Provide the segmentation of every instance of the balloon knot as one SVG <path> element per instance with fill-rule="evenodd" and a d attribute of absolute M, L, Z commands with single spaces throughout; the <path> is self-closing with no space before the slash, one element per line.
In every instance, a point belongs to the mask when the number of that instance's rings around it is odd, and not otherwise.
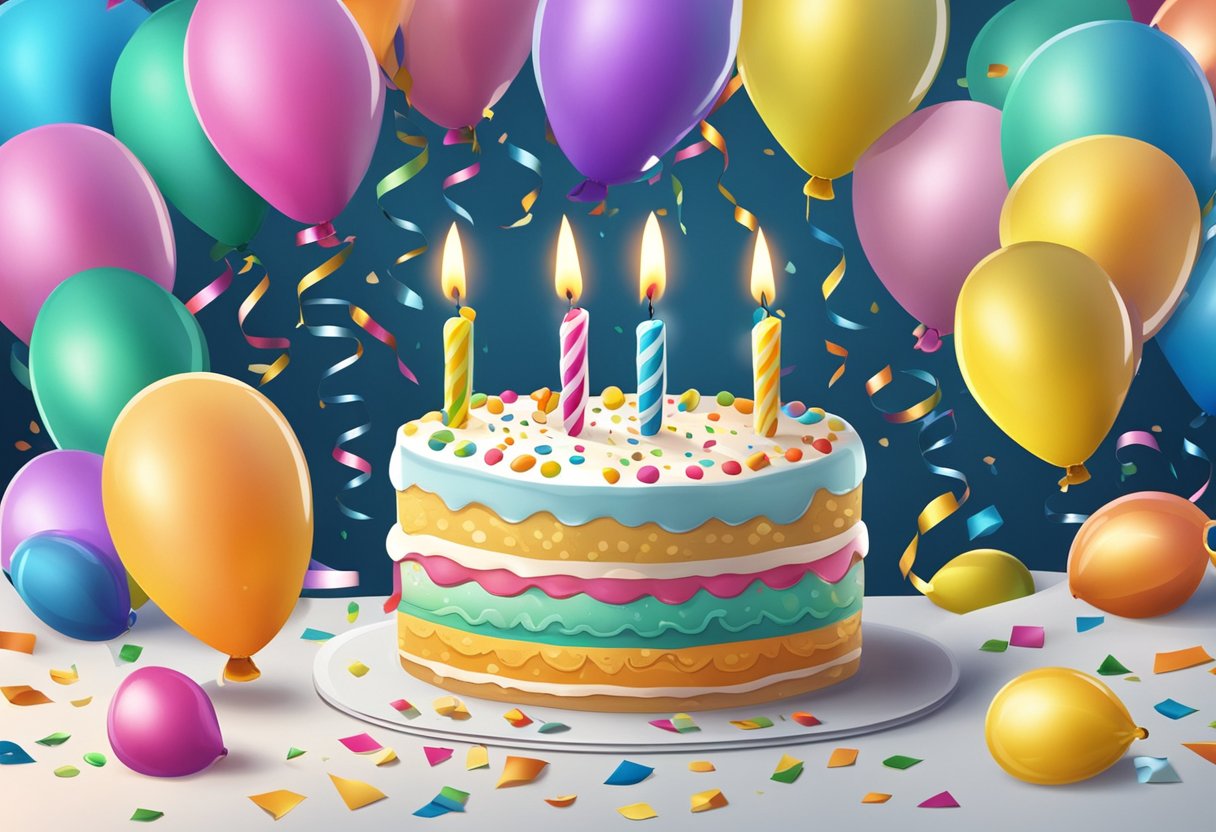
<path fill-rule="evenodd" d="M 255 680 L 261 676 L 260 672 L 250 657 L 230 657 L 224 668 L 223 675 L 226 680 L 234 682 L 247 682 Z"/>
<path fill-rule="evenodd" d="M 589 179 L 585 179 L 567 194 L 568 199 L 579 202 L 600 202 L 606 199 L 607 193 L 607 187 L 604 183 Z"/>
<path fill-rule="evenodd" d="M 1142 740 L 1148 738 L 1149 734 L 1148 730 L 1142 727 L 1137 727 L 1136 733 L 1136 737 Z"/>
<path fill-rule="evenodd" d="M 808 197 L 825 201 L 829 201 L 834 199 L 834 191 L 833 184 L 831 179 L 817 176 L 811 176 L 807 181 L 803 189 L 803 194 Z"/>
<path fill-rule="evenodd" d="M 938 330 L 921 324 L 913 331 L 916 341 L 913 349 L 927 353 L 935 353 L 941 348 L 942 344 L 940 334 Z"/>
<path fill-rule="evenodd" d="M 1089 480 L 1091 476 L 1084 464 L 1075 464 L 1067 466 L 1065 476 L 1057 482 L 1062 491 L 1067 491 L 1069 486 L 1074 485 L 1081 484 Z"/>

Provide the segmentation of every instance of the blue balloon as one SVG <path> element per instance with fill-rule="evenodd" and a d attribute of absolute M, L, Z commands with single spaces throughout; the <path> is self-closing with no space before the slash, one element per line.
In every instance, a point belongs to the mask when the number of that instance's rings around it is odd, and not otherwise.
<path fill-rule="evenodd" d="M 1155 337 L 1166 359 L 1192 398 L 1205 414 L 1216 414 L 1216 241 L 1208 238 L 1193 269 L 1181 302 L 1165 326 Z"/>
<path fill-rule="evenodd" d="M 1201 206 L 1216 190 L 1213 148 L 1216 137 L 1216 105 L 1205 75 L 1193 57 L 1174 38 L 1134 21 L 1102 21 L 1074 27 L 1049 40 L 1026 61 L 1009 90 L 1002 116 L 1002 153 L 1007 177 L 1011 185 L 1040 155 L 1065 142 L 1092 135 L 1122 135 L 1153 144 L 1172 157 L 1194 185 Z M 1112 176 L 1135 176 L 1132 171 L 1112 171 Z"/>
<path fill-rule="evenodd" d="M 46 532 L 33 535 L 17 545 L 10 564 L 12 581 L 19 595 L 34 614 L 46 624 L 64 635 L 81 640 L 100 641 L 111 639 L 125 632 L 133 621 L 126 573 L 118 559 L 86 543 L 57 532 Z"/>
<path fill-rule="evenodd" d="M 10 0 L 0 6 L 0 143 L 32 128 L 53 123 L 81 123 L 112 133 L 110 102 L 111 80 L 116 62 L 130 37 L 150 13 L 132 0 L 108 10 L 105 0 Z"/>

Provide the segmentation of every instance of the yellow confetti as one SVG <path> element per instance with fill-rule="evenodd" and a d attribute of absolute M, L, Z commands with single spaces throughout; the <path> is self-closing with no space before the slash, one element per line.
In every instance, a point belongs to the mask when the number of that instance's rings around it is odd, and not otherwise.
<path fill-rule="evenodd" d="M 871 303 L 870 310 L 871 314 L 877 314 L 879 311 L 879 306 L 876 301 Z"/>
<path fill-rule="evenodd" d="M 690 809 L 692 813 L 697 813 L 725 807 L 728 803 L 727 799 L 720 789 L 712 789 L 692 795 L 690 799 Z"/>
<path fill-rule="evenodd" d="M 764 148 L 762 152 L 765 155 L 770 157 L 775 155 L 775 151 L 771 148 Z"/>
<path fill-rule="evenodd" d="M 858 757 L 859 751 L 853 748 L 835 748 L 830 756 L 827 764 L 827 768 L 845 767 L 854 765 Z"/>
<path fill-rule="evenodd" d="M 885 793 L 870 792 L 863 797 L 861 802 L 864 804 L 880 804 L 888 802 L 893 795 Z"/>
<path fill-rule="evenodd" d="M 70 700 L 70 704 L 75 707 L 80 708 L 86 706 L 92 702 L 93 698 L 92 696 L 88 696 L 81 699 L 75 700 Z"/>
<path fill-rule="evenodd" d="M 514 727 L 519 728 L 524 727 L 532 723 L 532 720 L 518 708 L 514 708 L 503 715 L 503 718 Z"/>
<path fill-rule="evenodd" d="M 648 803 L 636 803 L 617 808 L 618 813 L 627 819 L 638 821 L 659 817 L 654 810 Z"/>
<path fill-rule="evenodd" d="M 11 704 L 19 706 L 30 706 L 51 703 L 51 699 L 41 692 L 27 685 L 0 686 L 0 692 Z"/>
<path fill-rule="evenodd" d="M 342 799 L 349 810 L 353 811 L 376 802 L 385 798 L 387 796 L 377 788 L 365 782 L 356 780 L 343 778 L 330 774 L 330 778 Z"/>
<path fill-rule="evenodd" d="M 348 666 L 348 670 L 354 677 L 362 677 L 368 673 L 370 669 L 369 667 L 360 661 L 355 661 Z"/>
<path fill-rule="evenodd" d="M 305 796 L 288 790 L 277 790 L 248 797 L 252 802 L 272 816 L 274 820 L 278 820 L 287 814 L 306 798 Z"/>
<path fill-rule="evenodd" d="M 370 756 L 376 766 L 382 766 L 397 760 L 398 757 L 393 748 L 388 747 L 384 747 Z"/>
<path fill-rule="evenodd" d="M 456 720 L 466 720 L 470 718 L 470 714 L 463 702 L 459 699 L 453 696 L 443 696 L 433 700 L 433 708 L 439 716 L 447 717 Z"/>
<path fill-rule="evenodd" d="M 879 446 L 883 447 L 889 447 L 889 439 L 886 437 L 882 437 L 878 439 Z"/>
<path fill-rule="evenodd" d="M 377 274 L 373 271 L 368 273 L 365 279 L 368 284 L 374 285 L 378 284 L 380 280 Z"/>
<path fill-rule="evenodd" d="M 466 770 L 471 770 L 489 767 L 489 761 L 488 748 L 483 745 L 474 745 L 468 749 L 466 760 Z"/>
<path fill-rule="evenodd" d="M 79 679 L 79 675 L 76 667 L 73 663 L 69 669 L 51 669 L 49 673 L 51 680 L 56 683 L 62 685 L 70 685 L 76 683 Z"/>
<path fill-rule="evenodd" d="M 512 787 L 532 782 L 548 765 L 547 761 L 534 758 L 509 756 L 505 759 L 503 771 L 497 783 L 496 788 Z"/>
<path fill-rule="evenodd" d="M 577 798 L 577 795 L 572 794 L 570 795 L 565 795 L 552 798 L 545 798 L 545 802 L 552 806 L 559 808 L 564 808 L 573 804 Z"/>
<path fill-rule="evenodd" d="M 716 771 L 715 765 L 708 761 L 691 761 L 688 765 L 689 771 L 703 773 Z"/>

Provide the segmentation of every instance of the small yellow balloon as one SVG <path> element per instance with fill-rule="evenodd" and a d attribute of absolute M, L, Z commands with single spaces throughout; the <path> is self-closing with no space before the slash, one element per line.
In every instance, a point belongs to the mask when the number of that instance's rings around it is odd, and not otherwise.
<path fill-rule="evenodd" d="M 955 613 L 962 614 L 981 608 L 1031 595 L 1036 591 L 1031 573 L 1019 559 L 1005 552 L 993 549 L 977 549 L 960 554 L 942 566 L 929 582 L 924 594 L 938 606 Z"/>
<path fill-rule="evenodd" d="M 1067 469 L 1061 487 L 1082 482 L 1090 478 L 1084 464 L 1111 428 L 1126 396 L 1138 361 L 1140 336 L 1117 289 L 1099 265 L 1075 249 L 1049 242 L 1023 242 L 1001 249 L 980 262 L 965 281 L 956 306 L 955 345 L 962 376 L 982 408 L 1005 433 L 1042 460 Z"/>
<path fill-rule="evenodd" d="M 1178 303 L 1198 253 L 1201 237 L 1200 207 L 1188 177 L 1169 156 L 1155 146 L 1129 137 L 1105 135 L 1081 138 L 1059 146 L 1040 157 L 1019 177 L 1006 198 L 1000 220 L 1001 245 L 1038 240 L 1063 244 L 1086 254 L 1105 270 L 1127 303 L 1138 311 L 1145 341 L 1162 328 Z"/>
<path fill-rule="evenodd" d="M 763 121 L 795 162 L 819 184 L 807 193 L 828 198 L 831 180 L 851 172 L 859 156 L 890 127 L 913 111 L 927 93 L 943 60 L 947 43 L 949 13 L 947 0 L 751 0 L 745 2 L 737 58 L 742 81 Z"/>
<path fill-rule="evenodd" d="M 1019 780 L 1042 785 L 1062 785 L 1094 777 L 1118 761 L 1133 741 L 1148 737 L 1147 730 L 1137 727 L 1124 705 L 1107 685 L 1093 677 L 1069 668 L 1047 667 L 1025 673 L 1006 684 L 995 696 L 987 713 L 985 731 L 988 748 L 994 759 L 1008 773 Z"/>

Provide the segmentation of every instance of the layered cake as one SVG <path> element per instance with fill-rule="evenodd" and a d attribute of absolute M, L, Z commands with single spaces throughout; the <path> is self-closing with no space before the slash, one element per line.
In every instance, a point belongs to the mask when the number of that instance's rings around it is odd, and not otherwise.
<path fill-rule="evenodd" d="M 636 400 L 613 389 L 589 400 L 583 435 L 567 436 L 548 390 L 528 395 L 475 396 L 465 428 L 446 428 L 437 412 L 408 423 L 398 432 L 390 475 L 398 494 L 398 521 L 387 538 L 398 584 L 398 651 L 405 671 L 454 693 L 518 703 L 603 711 L 682 711 L 753 704 L 796 695 L 841 681 L 857 671 L 862 643 L 863 560 L 868 542 L 860 511 L 865 458 L 860 438 L 845 421 L 816 408 L 786 405 L 773 437 L 754 436 L 751 400 L 688 394 L 666 400 L 664 424 L 657 436 L 640 436 Z"/>

